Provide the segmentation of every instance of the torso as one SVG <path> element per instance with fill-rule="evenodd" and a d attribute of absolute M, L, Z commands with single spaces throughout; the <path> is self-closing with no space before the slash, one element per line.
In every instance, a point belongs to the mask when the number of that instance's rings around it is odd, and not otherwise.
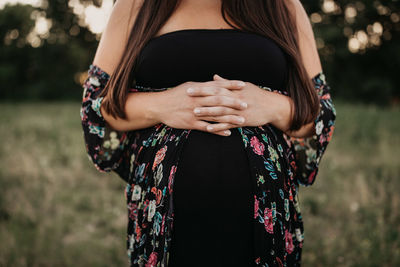
<path fill-rule="evenodd" d="M 267 218 L 267 209 L 258 208 L 278 203 L 278 212 L 283 208 L 283 197 L 274 191 L 261 191 L 265 189 L 279 190 L 286 176 L 281 177 L 275 182 L 264 183 L 263 169 L 268 158 L 275 159 L 270 154 L 279 150 L 276 143 L 280 140 L 285 144 L 272 128 L 267 127 L 260 138 L 245 139 L 234 127 L 230 136 L 221 136 L 193 129 L 176 154 L 174 145 L 165 146 L 163 151 L 167 153 L 162 163 L 169 178 L 173 187 L 172 209 L 174 226 L 170 254 L 170 266 L 184 266 L 196 259 L 196 263 L 206 266 L 209 262 L 228 261 L 225 266 L 246 266 L 258 252 L 253 247 L 255 243 L 260 247 L 270 248 L 273 240 L 262 235 L 267 224 L 255 224 L 254 207 L 257 199 L 257 213 L 264 212 L 259 218 Z M 227 79 L 238 79 L 284 91 L 287 71 L 286 54 L 274 41 L 266 37 L 256 34 L 234 29 L 217 18 L 218 7 L 208 16 L 203 13 L 195 18 L 190 18 L 190 12 L 196 8 L 183 9 L 175 13 L 152 39 L 145 46 L 139 56 L 134 76 L 138 85 L 155 88 L 170 87 L 188 81 L 212 81 L 212 75 L 216 73 Z M 155 148 L 149 146 L 140 151 L 140 161 L 146 164 L 154 159 Z M 203 4 L 209 0 L 188 0 L 182 2 L 189 3 L 196 1 Z M 175 129 L 164 135 L 173 139 Z M 286 162 L 282 157 L 279 166 L 285 167 Z M 174 176 L 169 170 L 175 170 L 179 166 Z M 164 133 L 155 135 L 163 139 Z M 263 157 L 260 157 L 259 150 L 263 150 Z M 286 175 L 284 168 L 280 175 Z M 291 212 L 296 210 L 291 206 Z M 270 202 L 264 203 L 265 198 Z M 203 248 L 207 248 L 206 255 Z"/>
<path fill-rule="evenodd" d="M 152 38 L 145 46 L 140 53 L 134 75 L 137 85 L 156 88 L 172 87 L 188 81 L 204 82 L 213 80 L 213 75 L 217 74 L 228 79 L 238 79 L 258 85 L 267 86 L 273 89 L 285 90 L 287 66 L 285 54 L 277 44 L 269 38 L 256 34 L 233 29 L 186 29 L 166 33 Z"/>
<path fill-rule="evenodd" d="M 229 20 L 230 24 L 238 29 L 235 29 L 224 20 L 221 14 L 219 1 L 206 1 L 182 0 L 179 6 L 160 29 L 145 46 L 140 53 L 135 71 L 136 84 L 141 86 L 157 88 L 176 86 L 187 81 L 203 82 L 212 80 L 213 75 L 217 74 L 228 79 L 237 79 L 281 90 L 285 90 L 286 73 L 287 69 L 285 53 L 275 42 L 268 38 L 257 34 L 243 31 L 236 24 Z"/>

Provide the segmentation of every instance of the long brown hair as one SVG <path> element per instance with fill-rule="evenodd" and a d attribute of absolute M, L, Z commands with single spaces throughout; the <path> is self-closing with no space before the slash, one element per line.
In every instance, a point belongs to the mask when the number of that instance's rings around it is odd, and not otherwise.
<path fill-rule="evenodd" d="M 293 112 L 289 131 L 298 130 L 301 126 L 314 120 L 319 112 L 319 100 L 313 84 L 304 67 L 299 49 L 296 19 L 289 9 L 286 0 L 251 0 L 222 0 L 221 12 L 223 19 L 234 28 L 238 28 L 228 21 L 227 16 L 243 31 L 256 33 L 268 37 L 277 43 L 286 54 L 288 65 L 288 72 L 286 88 L 293 101 Z M 129 88 L 132 86 L 133 76 L 138 55 L 144 46 L 159 30 L 177 8 L 181 0 L 145 0 L 142 4 L 130 33 L 124 54 L 110 78 L 100 96 L 106 96 L 102 104 L 105 111 L 114 117 L 127 118 L 124 108 Z"/>

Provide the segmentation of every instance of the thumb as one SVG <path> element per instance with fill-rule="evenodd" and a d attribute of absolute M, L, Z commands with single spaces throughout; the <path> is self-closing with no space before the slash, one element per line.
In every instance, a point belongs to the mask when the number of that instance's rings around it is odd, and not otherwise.
<path fill-rule="evenodd" d="M 216 74 L 214 74 L 213 78 L 215 81 L 220 80 L 227 80 L 225 79 L 220 76 Z"/>

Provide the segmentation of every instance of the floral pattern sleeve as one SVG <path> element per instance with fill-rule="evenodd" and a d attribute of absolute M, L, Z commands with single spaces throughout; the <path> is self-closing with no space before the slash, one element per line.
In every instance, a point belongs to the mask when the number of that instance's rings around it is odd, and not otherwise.
<path fill-rule="evenodd" d="M 298 138 L 287 136 L 285 133 L 285 138 L 291 143 L 294 151 L 296 168 L 296 178 L 299 183 L 304 186 L 309 186 L 313 184 L 316 178 L 319 168 L 319 164 L 324 153 L 333 135 L 336 116 L 336 111 L 330 95 L 330 87 L 327 83 L 322 71 L 312 78 L 313 83 L 320 100 L 320 111 L 315 121 L 315 133 L 313 136 L 305 138 Z"/>
<path fill-rule="evenodd" d="M 110 75 L 95 65 L 91 64 L 88 71 L 88 76 L 83 84 L 83 94 L 82 103 L 80 111 L 81 123 L 83 128 L 83 132 L 86 150 L 89 158 L 95 166 L 98 171 L 105 172 L 116 171 L 124 181 L 128 181 L 130 152 L 129 150 L 132 140 L 131 135 L 135 132 L 122 132 L 115 130 L 108 125 L 100 111 L 100 107 L 103 97 L 98 97 L 104 87 L 109 79 Z"/>

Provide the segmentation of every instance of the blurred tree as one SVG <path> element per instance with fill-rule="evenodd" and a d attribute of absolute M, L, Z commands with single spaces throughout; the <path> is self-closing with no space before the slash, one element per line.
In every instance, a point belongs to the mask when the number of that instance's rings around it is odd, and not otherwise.
<path fill-rule="evenodd" d="M 44 0 L 42 6 L 36 7 L 28 5 L 6 5 L 0 12 L 0 99 L 73 99 L 78 100 L 81 96 L 81 82 L 94 55 L 100 35 L 90 31 L 84 20 L 72 5 L 91 6 L 101 6 L 103 0 Z M 337 98 L 353 101 L 371 102 L 381 104 L 400 103 L 400 83 L 397 78 L 400 60 L 399 48 L 400 16 L 400 0 L 381 1 L 377 0 L 314 0 L 312 1 L 302 1 L 313 25 L 318 47 L 325 72 L 333 89 L 332 94 Z"/>
<path fill-rule="evenodd" d="M 358 1 L 350 0 L 322 0 L 320 1 L 303 1 L 312 22 L 325 72 L 329 75 L 334 95 L 344 99 L 354 101 L 373 102 L 379 104 L 399 104 L 400 96 L 400 83 L 397 78 L 400 60 L 399 50 L 400 46 L 400 4 L 398 0 L 387 1 L 369 0 Z"/>
<path fill-rule="evenodd" d="M 2 41 L 0 45 L 0 99 L 6 100 L 63 99 L 79 99 L 81 95 L 81 74 L 86 71 L 93 58 L 98 41 L 96 37 L 72 10 L 68 1 L 49 0 L 43 2 L 42 6 L 36 7 L 21 4 L 11 5 L 7 4 L 0 12 L 0 36 Z M 86 5 L 94 4 L 99 5 L 99 1 L 84 0 Z"/>
<path fill-rule="evenodd" d="M 26 40 L 28 35 L 36 24 L 30 17 L 30 16 L 34 9 L 33 7 L 26 5 L 16 5 L 14 6 L 7 6 L 0 12 L 0 40 L 3 40 L 0 44 L 0 97 L 12 94 L 17 87 L 26 84 L 29 79 L 25 66 L 27 58 L 35 51 L 30 47 L 26 45 Z"/>

